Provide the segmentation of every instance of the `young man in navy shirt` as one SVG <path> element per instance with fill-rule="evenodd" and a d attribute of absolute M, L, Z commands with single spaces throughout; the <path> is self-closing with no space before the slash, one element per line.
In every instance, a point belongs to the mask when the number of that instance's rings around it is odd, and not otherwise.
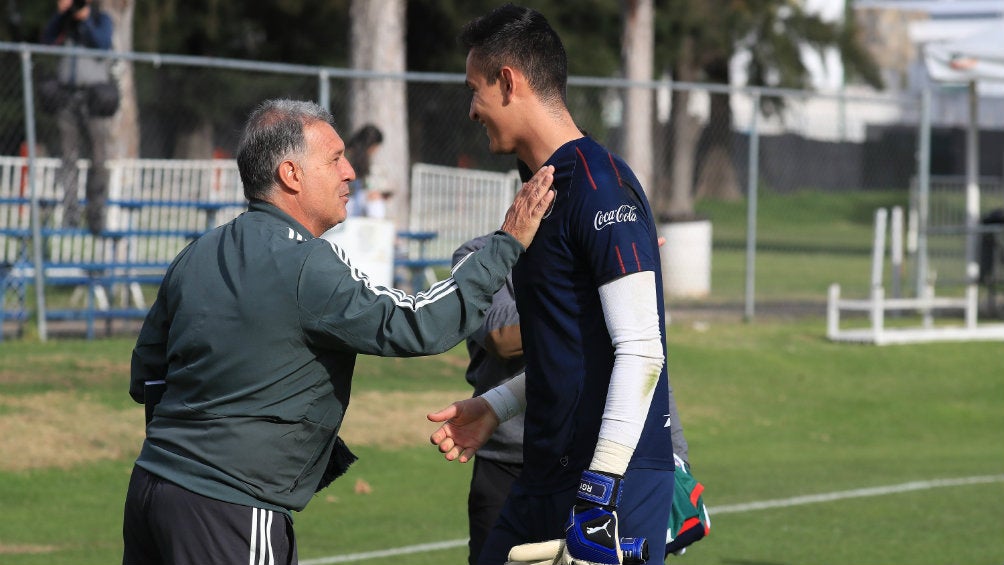
<path fill-rule="evenodd" d="M 622 564 L 621 537 L 647 538 L 651 562 L 663 562 L 674 482 L 664 338 L 665 323 L 657 235 L 650 207 L 635 175 L 620 158 L 580 131 L 566 107 L 567 59 L 560 39 L 539 12 L 507 4 L 467 24 L 460 38 L 467 50 L 466 79 L 472 94 L 470 118 L 484 125 L 493 153 L 515 154 L 529 171 L 553 164 L 555 197 L 534 242 L 513 270 L 527 373 L 474 398 L 460 401 L 428 417 L 443 424 L 430 438 L 448 460 L 468 461 L 499 423 L 525 410 L 524 466 L 477 562 L 483 565 L 546 560 Z"/>

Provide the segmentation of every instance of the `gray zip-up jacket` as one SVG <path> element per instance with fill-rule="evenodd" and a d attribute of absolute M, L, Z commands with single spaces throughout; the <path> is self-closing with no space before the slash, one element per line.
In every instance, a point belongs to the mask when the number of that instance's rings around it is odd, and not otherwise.
<path fill-rule="evenodd" d="M 511 276 L 507 276 L 505 285 L 496 292 L 483 325 L 467 339 L 467 347 L 470 360 L 465 377 L 474 388 L 475 397 L 525 371 L 525 364 L 522 355 L 504 358 L 491 354 L 487 345 L 489 333 L 508 327 L 518 326 L 520 322 Z M 502 463 L 523 464 L 522 455 L 524 416 L 520 413 L 498 426 L 490 438 L 477 451 L 477 457 Z M 460 261 L 470 253 L 483 247 L 490 239 L 490 235 L 475 238 L 464 243 L 453 253 L 454 264 Z"/>
<path fill-rule="evenodd" d="M 499 231 L 486 246 L 455 267 L 451 277 L 416 295 L 372 284 L 364 274 L 352 268 L 343 252 L 325 239 L 313 238 L 303 226 L 271 204 L 255 201 L 246 213 L 196 240 L 179 254 L 168 270 L 133 350 L 130 393 L 137 402 L 144 402 L 144 382 L 165 379 L 166 391 L 154 410 L 137 465 L 190 491 L 225 502 L 284 511 L 303 509 L 319 485 L 348 404 L 356 353 L 404 357 L 437 354 L 452 348 L 481 325 L 492 298 L 524 249 L 516 239 Z"/>

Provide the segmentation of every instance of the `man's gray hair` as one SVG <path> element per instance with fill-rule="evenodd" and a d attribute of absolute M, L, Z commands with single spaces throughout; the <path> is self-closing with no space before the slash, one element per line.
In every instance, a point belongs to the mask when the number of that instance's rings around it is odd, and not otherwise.
<path fill-rule="evenodd" d="M 246 198 L 250 199 L 266 200 L 277 184 L 277 168 L 281 162 L 292 157 L 302 157 L 306 150 L 305 127 L 311 123 L 324 122 L 334 127 L 333 117 L 328 111 L 314 102 L 284 99 L 274 99 L 263 102 L 249 116 L 238 146 L 236 159 Z"/>

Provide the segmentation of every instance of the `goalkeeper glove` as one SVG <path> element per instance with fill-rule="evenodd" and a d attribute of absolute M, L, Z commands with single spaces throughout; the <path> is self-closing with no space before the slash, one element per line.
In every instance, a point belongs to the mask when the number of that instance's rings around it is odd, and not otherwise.
<path fill-rule="evenodd" d="M 620 565 L 623 561 L 622 553 L 619 542 L 619 534 L 616 508 L 620 501 L 622 477 L 611 473 L 587 470 L 582 473 L 576 502 L 571 511 L 569 521 L 566 527 L 566 539 L 565 550 L 574 562 L 580 562 L 613 565 Z"/>
<path fill-rule="evenodd" d="M 566 539 L 516 546 L 510 551 L 508 565 L 636 565 L 648 559 L 647 542 L 642 538 L 619 538 L 616 508 L 620 500 L 622 477 L 611 473 L 587 470 L 583 472 L 577 497 L 578 501 L 572 508 L 566 530 Z"/>
<path fill-rule="evenodd" d="M 572 565 L 573 562 L 564 550 L 565 544 L 564 540 L 555 539 L 547 542 L 525 544 L 513 547 L 510 551 L 506 565 Z M 648 559 L 648 546 L 645 538 L 620 538 L 620 546 L 623 557 L 623 565 L 644 565 Z"/>

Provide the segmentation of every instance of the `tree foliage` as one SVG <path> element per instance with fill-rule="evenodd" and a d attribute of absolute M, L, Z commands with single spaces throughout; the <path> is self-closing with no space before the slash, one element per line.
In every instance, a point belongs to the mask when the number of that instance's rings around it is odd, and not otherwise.
<path fill-rule="evenodd" d="M 136 49 L 140 51 L 160 52 L 318 65 L 344 66 L 348 59 L 348 0 L 259 0 L 252 2 L 233 0 L 162 0 L 149 2 L 138 2 L 136 8 Z"/>
<path fill-rule="evenodd" d="M 738 51 L 749 52 L 747 71 L 750 84 L 802 88 L 808 86 L 808 73 L 801 57 L 803 45 L 811 48 L 840 47 L 846 78 L 880 85 L 877 68 L 858 40 L 854 17 L 846 17 L 843 24 L 828 23 L 804 11 L 801 3 L 788 0 L 655 0 L 656 76 L 667 68 L 678 81 L 730 83 L 729 62 Z M 135 51 L 209 56 L 328 66 L 347 66 L 349 58 L 349 0 L 160 0 L 135 3 Z M 621 3 L 617 0 L 536 0 L 532 6 L 545 14 L 562 37 L 568 50 L 570 74 L 586 76 L 615 76 L 620 70 Z M 455 41 L 462 24 L 500 4 L 500 0 L 408 0 L 407 5 L 407 68 L 414 71 L 463 72 L 465 55 Z M 143 86 L 161 114 L 186 117 L 193 123 L 177 125 L 182 130 L 198 130 L 205 122 L 233 109 L 230 101 L 244 93 L 248 85 L 224 73 L 201 73 L 196 83 L 185 82 L 192 69 L 162 72 Z M 7 25 L 0 30 L 0 39 L 34 41 L 52 9 L 52 1 L 7 0 Z M 712 100 L 713 127 L 727 131 L 731 120 L 726 104 Z M 776 100 L 767 98 L 764 111 L 777 110 Z"/>
<path fill-rule="evenodd" d="M 580 0 L 573 2 L 558 0 L 540 0 L 532 3 L 532 7 L 544 14 L 562 38 L 569 56 L 569 71 L 571 75 L 592 76 L 608 76 L 618 73 L 620 65 L 619 56 L 621 27 L 619 2 L 615 0 Z M 435 72 L 463 72 L 466 54 L 458 46 L 457 37 L 464 24 L 474 18 L 482 15 L 501 4 L 500 0 L 467 0 L 463 1 L 408 0 L 408 70 Z"/>
<path fill-rule="evenodd" d="M 36 42 L 40 40 L 42 30 L 49 17 L 53 15 L 55 8 L 55 2 L 33 0 L 33 1 L 6 0 L 4 8 L 4 21 L 0 29 L 0 40 L 18 42 Z"/>
<path fill-rule="evenodd" d="M 137 51 L 235 58 L 314 65 L 345 66 L 349 58 L 349 0 L 160 0 L 135 3 L 135 47 Z M 839 46 L 848 77 L 879 85 L 876 67 L 857 39 L 857 27 L 852 16 L 839 26 L 805 13 L 798 2 L 788 0 L 656 0 L 656 70 L 679 67 L 684 37 L 694 41 L 698 68 L 703 68 L 744 48 L 753 54 L 749 67 L 751 84 L 805 87 L 806 71 L 799 58 L 798 43 L 816 47 Z M 546 15 L 567 46 L 570 74 L 586 76 L 612 76 L 620 70 L 620 2 L 616 0 L 537 0 L 532 6 Z M 408 0 L 407 5 L 408 69 L 416 71 L 461 72 L 464 57 L 455 40 L 463 24 L 500 4 L 499 0 Z M 5 25 L 0 28 L 0 39 L 7 41 L 36 41 L 55 3 L 46 1 L 6 0 Z"/>
<path fill-rule="evenodd" d="M 743 51 L 748 52 L 747 74 L 749 85 L 795 88 L 809 88 L 809 72 L 802 59 L 803 46 L 819 51 L 834 47 L 838 47 L 846 76 L 852 80 L 861 80 L 877 88 L 882 86 L 875 62 L 858 38 L 859 29 L 849 5 L 843 22 L 828 22 L 806 11 L 802 3 L 788 0 L 709 0 L 697 3 L 686 0 L 656 0 L 657 64 L 662 68 L 682 72 L 681 66 L 691 66 L 699 70 L 696 79 L 706 82 L 719 82 L 723 78 L 716 69 L 723 67 L 722 62 Z M 693 41 L 693 49 L 685 55 L 684 39 Z"/>
<path fill-rule="evenodd" d="M 658 61 L 676 80 L 730 85 L 732 81 L 730 64 L 736 54 L 745 53 L 748 85 L 804 89 L 810 87 L 810 73 L 804 62 L 803 53 L 806 48 L 822 52 L 829 48 L 839 48 L 846 78 L 863 80 L 880 89 L 881 81 L 874 61 L 858 40 L 856 23 L 849 7 L 843 22 L 828 22 L 806 11 L 802 3 L 788 0 L 709 0 L 697 3 L 684 0 L 657 0 L 657 40 L 662 56 Z M 673 181 L 663 183 L 655 199 L 662 215 L 668 217 L 693 216 L 693 196 L 698 195 L 736 199 L 741 193 L 730 149 L 732 137 L 732 118 L 729 94 L 715 93 L 710 96 L 710 117 L 701 140 L 693 131 L 692 118 L 677 109 L 667 134 L 670 140 L 666 145 L 673 154 L 666 162 L 683 171 L 666 171 L 666 177 Z M 763 96 L 760 110 L 767 114 L 779 112 L 783 105 L 782 98 Z M 674 96 L 674 106 L 686 106 L 689 94 L 678 91 Z M 700 142 L 706 147 L 700 154 L 688 145 Z"/>

